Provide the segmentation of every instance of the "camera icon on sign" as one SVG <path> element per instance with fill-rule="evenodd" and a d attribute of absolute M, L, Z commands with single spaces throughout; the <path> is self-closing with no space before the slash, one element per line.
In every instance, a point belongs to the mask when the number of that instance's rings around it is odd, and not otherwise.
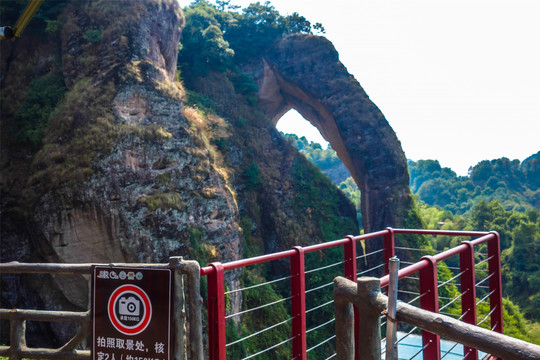
<path fill-rule="evenodd" d="M 119 303 L 118 312 L 120 315 L 139 316 L 140 314 L 140 301 L 131 295 L 130 297 L 122 297 L 119 299 Z"/>

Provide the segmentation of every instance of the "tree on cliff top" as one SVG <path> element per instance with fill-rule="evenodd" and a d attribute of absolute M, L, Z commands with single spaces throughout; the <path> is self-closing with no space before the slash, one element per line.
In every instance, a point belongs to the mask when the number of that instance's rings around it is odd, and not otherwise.
<path fill-rule="evenodd" d="M 245 62 L 255 55 L 260 54 L 276 39 L 288 34 L 299 33 L 312 33 L 312 25 L 306 18 L 296 13 L 283 17 L 268 1 L 263 4 L 259 2 L 251 4 L 240 12 L 235 11 L 237 7 L 229 6 L 227 2 L 219 2 L 219 8 L 205 0 L 199 0 L 184 8 L 186 24 L 182 34 L 178 63 L 185 81 L 189 81 L 198 76 L 204 76 L 210 71 L 223 71 L 227 69 L 233 69 L 236 64 Z M 313 29 L 324 32 L 322 25 L 318 23 L 313 26 Z M 226 7 L 233 11 L 225 11 Z"/>

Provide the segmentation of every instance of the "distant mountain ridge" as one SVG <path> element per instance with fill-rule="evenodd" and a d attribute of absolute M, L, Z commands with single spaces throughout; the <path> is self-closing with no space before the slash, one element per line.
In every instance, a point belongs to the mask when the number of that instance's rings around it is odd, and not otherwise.
<path fill-rule="evenodd" d="M 482 200 L 498 200 L 506 210 L 514 210 L 523 211 L 530 207 L 540 208 L 540 152 L 530 156 L 522 162 L 518 160 L 511 160 L 505 157 L 498 159 L 482 161 L 470 168 L 469 176 L 457 176 L 455 172 L 448 168 L 441 167 L 437 160 L 430 160 L 408 161 L 410 177 L 411 190 L 428 204 L 440 206 L 457 214 L 462 214 L 470 210 L 472 206 Z"/>
<path fill-rule="evenodd" d="M 506 210 L 513 210 L 524 211 L 528 208 L 533 207 L 540 209 L 540 151 L 526 158 L 522 163 L 518 160 L 511 160 L 505 157 L 492 160 L 484 160 L 471 167 L 469 176 L 457 176 L 455 172 L 449 168 L 441 166 L 438 160 L 420 160 L 416 161 L 408 160 L 411 191 L 427 204 L 439 206 L 456 214 L 462 214 L 468 211 L 481 200 L 499 200 Z M 294 134 L 285 134 L 289 139 L 307 159 L 320 168 L 330 179 L 337 186 L 347 193 L 351 190 L 344 183 L 350 175 L 332 148 L 322 149 L 321 145 Z"/>

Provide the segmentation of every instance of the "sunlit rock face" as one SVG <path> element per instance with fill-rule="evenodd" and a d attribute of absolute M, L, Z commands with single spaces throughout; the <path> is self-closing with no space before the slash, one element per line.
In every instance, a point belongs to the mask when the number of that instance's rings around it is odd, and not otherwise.
<path fill-rule="evenodd" d="M 275 124 L 292 107 L 319 130 L 322 135 L 331 145 L 350 172 L 362 193 L 362 213 L 364 229 L 368 232 L 379 230 L 389 226 L 402 226 L 404 217 L 412 206 L 411 194 L 408 185 L 409 179 L 405 157 L 397 137 L 379 109 L 369 98 L 360 85 L 339 60 L 337 51 L 327 39 L 311 35 L 292 35 L 279 40 L 264 54 L 259 63 L 249 67 L 259 86 L 258 100 Z"/>
<path fill-rule="evenodd" d="M 252 256 L 335 239 L 358 231 L 354 205 L 271 126 L 292 107 L 318 128 L 336 151 L 362 190 L 362 213 L 366 232 L 399 225 L 411 206 L 406 163 L 397 138 L 379 110 L 342 65 L 332 44 L 324 38 L 299 34 L 283 38 L 244 69 L 258 81 L 258 101 L 248 101 L 244 95 L 236 92 L 226 73 L 215 72 L 197 80 L 192 89 L 214 101 L 216 114 L 204 120 L 186 105 L 182 86 L 175 82 L 178 44 L 184 19 L 177 0 L 117 1 L 72 1 L 62 10 L 65 23 L 49 43 L 30 31 L 13 46 L 2 42 L 2 95 L 8 97 L 2 118 L 2 134 L 11 128 L 5 121 L 14 111 L 12 104 L 23 103 L 29 82 L 57 74 L 65 84 L 65 94 L 51 116 L 40 145 L 31 151 L 12 145 L 3 135 L 1 147 L 1 261 L 85 263 L 137 262 L 165 263 L 170 255 L 205 261 L 229 262 L 245 256 L 244 247 L 250 246 Z M 80 275 L 42 277 L 2 277 L 1 307 L 82 310 L 88 309 L 88 281 Z M 39 329 L 31 323 L 27 334 L 52 334 L 29 340 L 29 345 L 61 345 L 55 341 L 71 337 L 63 326 Z M 241 270 L 225 272 L 227 288 L 239 288 Z M 231 312 L 237 312 L 241 304 L 240 294 L 231 295 Z M 276 264 L 276 270 L 288 272 L 287 264 Z"/>
<path fill-rule="evenodd" d="M 47 71 L 60 71 L 66 84 L 65 104 L 56 111 L 43 138 L 43 145 L 34 156 L 19 160 L 15 149 L 2 145 L 2 261 L 81 263 L 167 263 L 170 255 L 194 259 L 203 251 L 224 263 L 242 257 L 241 230 L 238 225 L 238 208 L 224 175 L 215 163 L 207 142 L 184 114 L 182 89 L 175 83 L 178 46 L 184 17 L 176 0 L 151 1 L 70 2 L 64 10 L 65 24 L 57 36 L 58 46 L 47 45 L 30 32 L 14 46 L 2 44 L 2 50 L 12 54 L 2 58 L 2 69 L 19 69 L 23 66 L 33 69 L 33 63 L 21 58 L 23 54 L 51 60 Z M 68 275 L 36 281 L 7 276 L 2 282 L 2 308 L 24 307 L 72 310 L 86 310 L 89 303 L 88 278 L 81 275 Z M 56 346 L 73 335 L 68 328 L 54 324 L 48 329 L 37 330 L 30 324 L 29 344 Z M 21 80 L 17 71 L 2 73 L 3 87 L 9 87 Z M 231 271 L 226 276 L 227 287 L 238 287 L 239 272 Z M 100 40 L 88 41 L 88 30 L 100 28 Z M 232 308 L 240 308 L 239 298 L 232 298 Z"/>

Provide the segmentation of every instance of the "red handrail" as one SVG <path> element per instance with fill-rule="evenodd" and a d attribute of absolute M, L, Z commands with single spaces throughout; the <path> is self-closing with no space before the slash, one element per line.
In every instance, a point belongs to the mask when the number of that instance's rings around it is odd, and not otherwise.
<path fill-rule="evenodd" d="M 500 254 L 499 235 L 494 232 L 435 230 L 412 229 L 388 229 L 376 232 L 304 247 L 298 246 L 288 250 L 222 264 L 218 262 L 202 268 L 199 275 L 208 277 L 208 318 L 210 359 L 226 360 L 225 349 L 225 317 L 224 272 L 230 270 L 286 258 L 291 258 L 291 302 L 293 357 L 299 359 L 306 359 L 306 333 L 305 281 L 304 254 L 343 245 L 344 253 L 344 275 L 351 280 L 357 279 L 356 260 L 356 242 L 383 236 L 385 274 L 389 273 L 387 267 L 388 259 L 395 255 L 395 234 L 440 235 L 478 237 L 471 241 L 464 242 L 456 247 L 432 256 L 426 256 L 416 263 L 401 269 L 398 273 L 399 280 L 419 272 L 421 293 L 428 295 L 420 297 L 421 307 L 433 311 L 438 311 L 437 263 L 456 255 L 460 256 L 462 303 L 463 320 L 476 325 L 476 300 L 474 272 L 474 247 L 487 242 L 488 248 L 488 269 L 491 276 L 489 283 L 492 327 L 497 331 L 502 333 L 502 295 L 500 265 Z M 440 359 L 439 337 L 423 331 L 424 356 L 431 359 Z M 388 274 L 381 278 L 381 287 L 388 286 Z M 471 351 L 468 358 L 477 359 L 477 351 Z M 358 315 L 355 311 L 355 318 L 358 322 Z"/>

